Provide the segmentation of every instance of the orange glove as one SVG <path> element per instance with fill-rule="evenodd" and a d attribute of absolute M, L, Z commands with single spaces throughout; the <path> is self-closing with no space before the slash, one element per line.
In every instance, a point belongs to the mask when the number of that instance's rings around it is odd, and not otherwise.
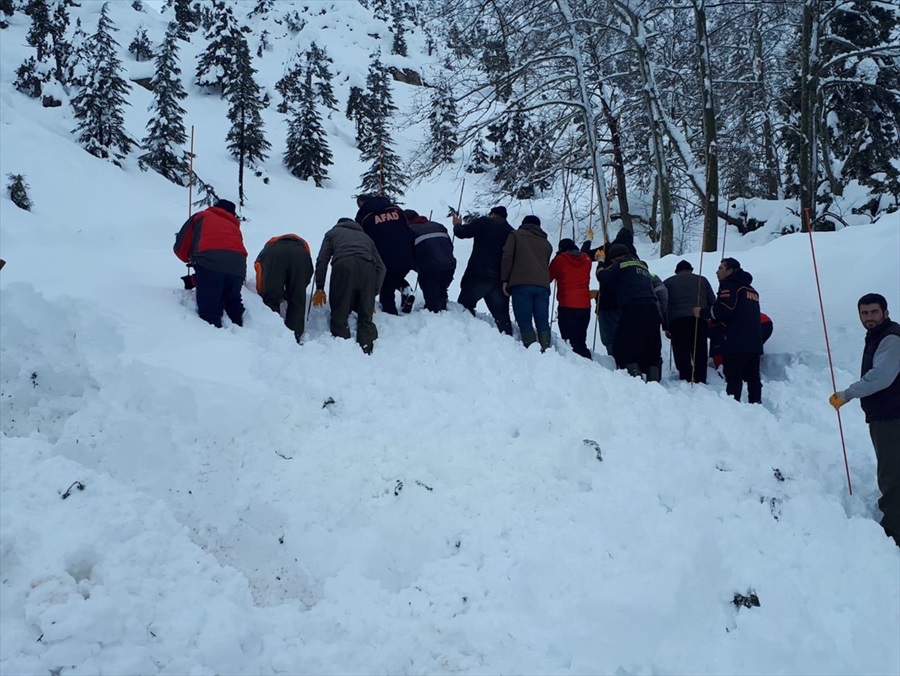
<path fill-rule="evenodd" d="M 600 262 L 605 262 L 605 255 L 606 257 L 605 251 L 603 247 L 600 247 L 595 253 L 594 260 Z"/>
<path fill-rule="evenodd" d="M 588 240 L 592 240 L 594 236 L 594 230 L 589 228 L 586 233 L 586 237 Z"/>
<path fill-rule="evenodd" d="M 326 304 L 327 300 L 326 294 L 324 290 L 320 289 L 315 292 L 312 298 L 312 305 L 315 307 L 322 307 Z"/>
<path fill-rule="evenodd" d="M 829 403 L 836 409 L 834 410 L 839 410 L 843 405 L 847 403 L 845 399 L 842 397 L 840 392 L 834 392 L 829 398 Z"/>

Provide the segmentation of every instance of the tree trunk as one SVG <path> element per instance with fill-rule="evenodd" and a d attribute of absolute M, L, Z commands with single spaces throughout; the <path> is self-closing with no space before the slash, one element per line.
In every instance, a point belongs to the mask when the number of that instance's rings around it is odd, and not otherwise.
<path fill-rule="evenodd" d="M 620 216 L 624 227 L 633 232 L 633 224 L 628 205 L 626 177 L 624 167 L 619 120 L 612 112 L 605 96 L 601 94 L 600 98 L 607 124 L 610 131 L 613 153 L 613 167 L 615 175 Z"/>
<path fill-rule="evenodd" d="M 780 198 L 780 172 L 775 148 L 774 129 L 771 106 L 766 85 L 766 69 L 763 49 L 761 13 L 757 10 L 754 15 L 754 46 L 756 66 L 757 94 L 762 104 L 763 122 L 762 138 L 765 167 L 763 181 L 766 197 L 773 200 Z"/>
<path fill-rule="evenodd" d="M 798 172 L 801 218 L 801 230 L 806 233 L 808 224 L 816 219 L 817 156 L 816 93 L 818 88 L 817 75 L 818 0 L 805 0 L 803 6 L 800 50 L 801 62 L 799 143 Z"/>
<path fill-rule="evenodd" d="M 703 107 L 703 126 L 704 148 L 706 159 L 706 174 L 704 219 L 702 251 L 712 252 L 717 250 L 718 220 L 718 167 L 716 119 L 712 87 L 712 78 L 705 10 L 705 0 L 694 0 L 694 14 L 696 30 L 698 69 L 701 81 L 701 100 Z"/>

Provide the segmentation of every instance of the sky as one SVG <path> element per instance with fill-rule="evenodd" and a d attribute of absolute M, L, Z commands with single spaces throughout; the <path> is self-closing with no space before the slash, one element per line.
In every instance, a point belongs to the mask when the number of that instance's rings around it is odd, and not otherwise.
<path fill-rule="evenodd" d="M 139 674 L 900 674 L 900 552 L 878 527 L 875 455 L 857 402 L 843 408 L 841 418 L 853 492 L 849 494 L 837 416 L 826 400 L 833 390 L 808 235 L 777 236 L 792 217 L 783 203 L 750 203 L 768 226 L 743 239 L 730 229 L 725 244 L 749 272 L 775 327 L 763 358 L 763 405 L 731 400 L 714 372 L 707 387 L 678 382 L 664 351 L 663 382 L 649 385 L 617 371 L 605 353 L 584 361 L 559 341 L 544 355 L 496 332 L 482 308 L 474 319 L 455 306 L 439 316 L 423 311 L 421 298 L 410 316 L 374 316 L 380 335 L 372 357 L 327 332 L 327 309 L 313 309 L 302 346 L 246 284 L 246 326 L 215 329 L 198 319 L 170 246 L 189 210 L 186 191 L 138 168 L 133 154 L 121 168 L 90 156 L 73 141 L 70 108 L 44 109 L 12 88 L 15 67 L 28 55 L 21 13 L 0 38 L 0 174 L 25 173 L 35 207 L 27 213 L 0 197 L 0 202 L 0 421 L 0 674 Z M 864 334 L 855 310 L 859 295 L 879 291 L 900 314 L 900 218 L 896 213 L 813 237 L 837 388 L 857 379 Z M 360 173 L 352 127 L 338 111 L 326 124 L 335 157 L 332 178 L 322 190 L 292 178 L 279 163 L 286 126 L 272 107 L 264 114 L 273 152 L 262 178 L 248 182 L 243 230 L 251 262 L 270 236 L 296 231 L 318 249 L 325 231 L 342 216 L 351 216 Z M 338 100 L 364 75 L 374 27 L 356 4 L 304 2 L 315 10 L 300 36 L 279 39 L 255 66 L 271 92 L 293 47 L 315 39 L 334 56 Z M 234 200 L 237 166 L 224 149 L 225 106 L 189 86 L 187 123 L 195 125 L 198 174 Z M 451 171 L 409 189 L 405 205 L 439 219 L 458 198 L 461 175 Z M 397 147 L 406 158 L 416 154 L 422 93 L 398 83 Z M 721 253 L 659 257 L 640 236 L 638 248 L 655 273 L 667 278 L 682 256 L 711 279 Z M 124 47 L 142 24 L 159 41 L 165 19 L 119 4 L 112 11 Z M 533 209 L 547 224 L 559 219 L 558 195 L 531 202 L 505 200 L 514 224 Z M 135 87 L 126 122 L 135 138 L 143 135 L 150 93 Z M 496 199 L 470 175 L 463 209 L 486 211 Z M 101 4 L 86 0 L 78 10 L 90 33 Z M 199 41 L 182 49 L 183 68 L 190 76 Z M 758 596 L 759 607 L 735 607 L 735 594 Z M 133 78 L 153 68 L 124 59 Z M 460 272 L 471 248 L 456 241 Z M 851 190 L 844 207 L 866 196 Z"/>

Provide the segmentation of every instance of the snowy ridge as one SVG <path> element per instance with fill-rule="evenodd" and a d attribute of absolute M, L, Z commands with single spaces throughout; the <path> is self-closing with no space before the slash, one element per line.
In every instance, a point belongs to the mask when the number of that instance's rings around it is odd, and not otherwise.
<path fill-rule="evenodd" d="M 44 110 L 9 87 L 10 73 L 24 51 L 5 32 L 0 73 L 0 171 L 26 173 L 36 207 L 30 214 L 0 200 L 0 362 L 0 674 L 189 674 L 506 673 L 539 674 L 895 674 L 900 672 L 900 554 L 877 525 L 874 454 L 857 404 L 842 409 L 854 494 L 849 497 L 834 412 L 826 403 L 831 387 L 806 234 L 734 253 L 750 273 L 776 328 L 764 358 L 763 407 L 735 403 L 713 373 L 709 388 L 681 383 L 644 384 L 615 371 L 605 355 L 590 365 L 559 343 L 545 356 L 498 334 L 488 321 L 459 312 L 374 317 L 380 333 L 373 356 L 327 334 L 327 313 L 314 309 L 302 347 L 248 286 L 246 327 L 215 330 L 199 320 L 170 247 L 188 196 L 156 175 L 96 160 L 71 141 L 69 109 Z M 900 314 L 900 229 L 894 214 L 874 224 L 816 234 L 815 244 L 839 388 L 856 379 L 863 336 L 854 305 L 861 294 L 878 290 Z M 324 191 L 291 179 L 278 163 L 279 140 L 267 167 L 271 183 L 250 186 L 245 237 L 251 261 L 268 237 L 293 230 L 310 241 L 315 254 L 327 227 L 351 212 L 359 172 L 350 124 L 335 112 L 335 176 Z M 199 148 L 206 180 L 231 186 L 237 169 L 222 147 L 227 125 L 218 99 L 191 95 L 187 107 L 204 128 Z M 409 192 L 408 206 L 438 215 L 459 187 L 447 176 Z M 130 40 L 132 10 L 124 2 L 115 19 Z M 649 261 L 657 275 L 669 276 L 678 258 Z M 753 592 L 761 606 L 737 609 L 732 598 Z M 136 102 L 128 117 L 137 136 L 146 114 Z M 415 129 L 401 129 L 397 140 L 408 152 L 417 140 Z M 263 58 L 267 83 L 280 77 L 281 63 Z M 458 269 L 453 298 L 469 248 L 457 241 Z M 328 47 L 336 62 L 345 33 L 336 31 Z M 414 95 L 397 85 L 398 104 L 411 107 Z M 703 272 L 711 279 L 717 256 L 705 255 Z M 510 214 L 527 214 L 531 204 L 511 204 Z"/>

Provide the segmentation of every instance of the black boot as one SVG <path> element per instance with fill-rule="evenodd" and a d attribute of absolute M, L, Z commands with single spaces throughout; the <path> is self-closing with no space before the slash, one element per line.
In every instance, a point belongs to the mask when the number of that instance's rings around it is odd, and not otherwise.
<path fill-rule="evenodd" d="M 536 336 L 534 332 L 521 333 L 521 338 L 524 346 L 527 348 L 532 344 L 536 342 Z"/>
<path fill-rule="evenodd" d="M 550 347 L 551 343 L 551 331 L 538 331 L 538 341 L 541 347 L 541 353 L 545 352 Z"/>

